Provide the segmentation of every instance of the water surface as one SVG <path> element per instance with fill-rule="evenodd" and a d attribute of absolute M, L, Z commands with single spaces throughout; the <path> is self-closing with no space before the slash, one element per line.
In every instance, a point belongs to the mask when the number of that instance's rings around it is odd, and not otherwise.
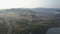
<path fill-rule="evenodd" d="M 60 34 L 60 27 L 55 27 L 48 29 L 49 30 L 45 33 L 48 34 Z"/>

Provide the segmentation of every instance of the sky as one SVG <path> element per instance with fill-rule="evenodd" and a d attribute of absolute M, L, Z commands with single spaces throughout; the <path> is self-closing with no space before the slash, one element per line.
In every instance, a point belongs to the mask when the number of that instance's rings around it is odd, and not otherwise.
<path fill-rule="evenodd" d="M 49 8 L 60 8 L 60 0 L 0 0 L 0 9 L 4 9 L 17 8 L 34 8 L 38 7 Z"/>

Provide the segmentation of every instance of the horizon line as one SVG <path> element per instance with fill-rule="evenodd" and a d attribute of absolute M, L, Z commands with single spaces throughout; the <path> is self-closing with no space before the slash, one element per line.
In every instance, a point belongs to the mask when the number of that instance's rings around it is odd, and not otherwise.
<path fill-rule="evenodd" d="M 21 8 L 4 8 L 5 9 L 19 9 Z M 46 8 L 48 7 L 34 7 L 37 8 Z M 48 8 L 49 9 L 60 9 L 60 8 Z M 35 8 L 26 8 L 25 9 L 33 9 Z M 22 8 L 20 9 L 24 9 L 24 8 Z M 0 7 L 0 9 L 1 9 L 1 8 Z"/>

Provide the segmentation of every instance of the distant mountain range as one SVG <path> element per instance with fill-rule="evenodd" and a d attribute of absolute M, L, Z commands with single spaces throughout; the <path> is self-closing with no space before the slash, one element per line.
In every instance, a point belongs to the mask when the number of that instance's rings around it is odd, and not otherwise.
<path fill-rule="evenodd" d="M 60 12 L 60 9 L 55 9 L 57 8 L 53 9 L 55 8 L 35 8 L 32 10 L 40 12 L 55 12 L 59 10 Z"/>
<path fill-rule="evenodd" d="M 4 11 L 8 11 L 9 12 L 9 11 L 12 12 L 13 11 L 13 12 L 16 12 L 17 11 L 17 12 L 22 12 L 22 11 L 25 11 L 28 12 L 28 11 L 36 11 L 36 12 L 60 12 L 60 9 L 57 9 L 57 8 L 33 8 L 33 9 L 29 9 L 29 8 L 12 8 L 12 9 L 5 9 Z M 2 10 L 3 11 L 3 10 Z"/>

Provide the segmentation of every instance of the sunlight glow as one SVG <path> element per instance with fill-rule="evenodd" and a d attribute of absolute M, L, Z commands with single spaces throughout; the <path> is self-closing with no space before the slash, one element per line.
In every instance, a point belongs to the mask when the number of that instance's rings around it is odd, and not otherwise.
<path fill-rule="evenodd" d="M 60 2 L 57 0 L 58 1 L 52 0 L 0 0 L 0 9 L 4 9 L 15 8 L 30 8 L 43 7 L 53 7 L 54 8 L 55 7 L 60 8 L 60 3 L 59 5 Z"/>
<path fill-rule="evenodd" d="M 39 6 L 39 5 L 38 1 L 32 0 L 0 0 L 0 9 L 4 9 L 11 8 L 33 8 L 37 6 Z"/>

